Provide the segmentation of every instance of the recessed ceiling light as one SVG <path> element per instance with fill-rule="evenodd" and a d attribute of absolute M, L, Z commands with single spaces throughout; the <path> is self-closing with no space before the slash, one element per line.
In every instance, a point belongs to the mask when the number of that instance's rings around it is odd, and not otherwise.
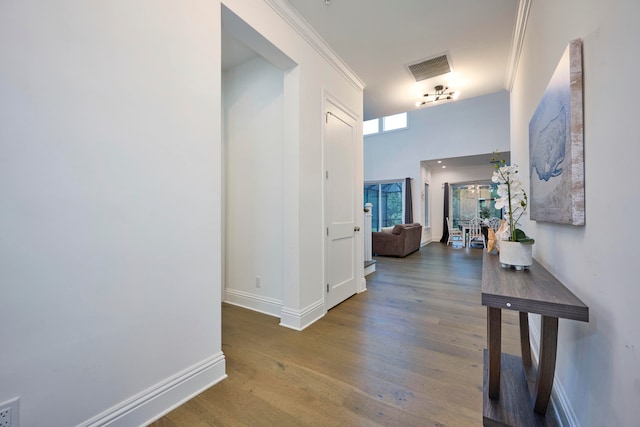
<path fill-rule="evenodd" d="M 446 168 L 446 165 L 443 165 L 442 167 L 443 169 Z"/>
<path fill-rule="evenodd" d="M 443 162 L 440 160 L 438 160 L 437 163 L 440 164 Z"/>

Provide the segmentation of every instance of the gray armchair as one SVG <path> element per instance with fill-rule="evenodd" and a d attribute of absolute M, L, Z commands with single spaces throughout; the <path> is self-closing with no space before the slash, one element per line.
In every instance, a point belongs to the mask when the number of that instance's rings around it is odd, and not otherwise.
<path fill-rule="evenodd" d="M 393 229 L 389 229 L 378 232 L 372 232 L 372 253 L 375 255 L 404 257 L 420 249 L 422 233 L 422 226 L 417 222 L 412 224 L 404 224 L 396 225 Z"/>

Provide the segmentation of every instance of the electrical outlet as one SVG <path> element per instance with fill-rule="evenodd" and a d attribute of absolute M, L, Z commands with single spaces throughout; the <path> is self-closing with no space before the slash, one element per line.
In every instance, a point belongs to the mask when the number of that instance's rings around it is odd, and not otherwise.
<path fill-rule="evenodd" d="M 257 288 L 261 288 L 261 278 L 260 276 L 256 276 L 256 279 L 255 284 Z M 2 427 L 1 424 L 0 427 Z"/>
<path fill-rule="evenodd" d="M 18 427 L 19 402 L 19 398 L 15 398 L 11 400 L 1 403 L 0 404 L 0 427 Z"/>

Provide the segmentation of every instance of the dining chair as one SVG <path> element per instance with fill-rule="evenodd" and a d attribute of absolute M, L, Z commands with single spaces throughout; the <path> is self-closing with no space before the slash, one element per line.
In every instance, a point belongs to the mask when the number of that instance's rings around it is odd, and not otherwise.
<path fill-rule="evenodd" d="M 489 220 L 489 227 L 493 229 L 495 233 L 496 232 L 497 232 L 501 225 L 502 221 L 500 218 L 495 217 L 491 217 Z"/>
<path fill-rule="evenodd" d="M 486 246 L 486 240 L 484 235 L 482 232 L 482 226 L 484 222 L 481 218 L 474 218 L 469 221 L 468 229 L 469 239 L 469 247 L 474 243 L 482 243 L 484 249 Z"/>
<path fill-rule="evenodd" d="M 457 228 L 452 227 L 449 217 L 446 217 L 447 224 L 448 230 L 448 235 L 447 244 L 452 243 L 458 239 L 464 246 L 464 237 L 461 230 Z"/>

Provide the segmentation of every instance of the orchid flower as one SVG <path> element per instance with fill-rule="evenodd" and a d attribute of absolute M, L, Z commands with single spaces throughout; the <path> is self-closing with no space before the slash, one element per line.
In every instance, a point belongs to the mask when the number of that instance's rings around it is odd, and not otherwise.
<path fill-rule="evenodd" d="M 509 224 L 510 240 L 516 241 L 516 227 L 519 220 L 525 212 L 527 207 L 528 201 L 526 193 L 519 178 L 517 165 L 505 165 L 504 160 L 495 164 L 495 169 L 491 178 L 492 182 L 497 183 L 497 193 L 498 197 L 495 202 L 495 209 L 504 209 L 505 213 L 505 218 Z"/>

